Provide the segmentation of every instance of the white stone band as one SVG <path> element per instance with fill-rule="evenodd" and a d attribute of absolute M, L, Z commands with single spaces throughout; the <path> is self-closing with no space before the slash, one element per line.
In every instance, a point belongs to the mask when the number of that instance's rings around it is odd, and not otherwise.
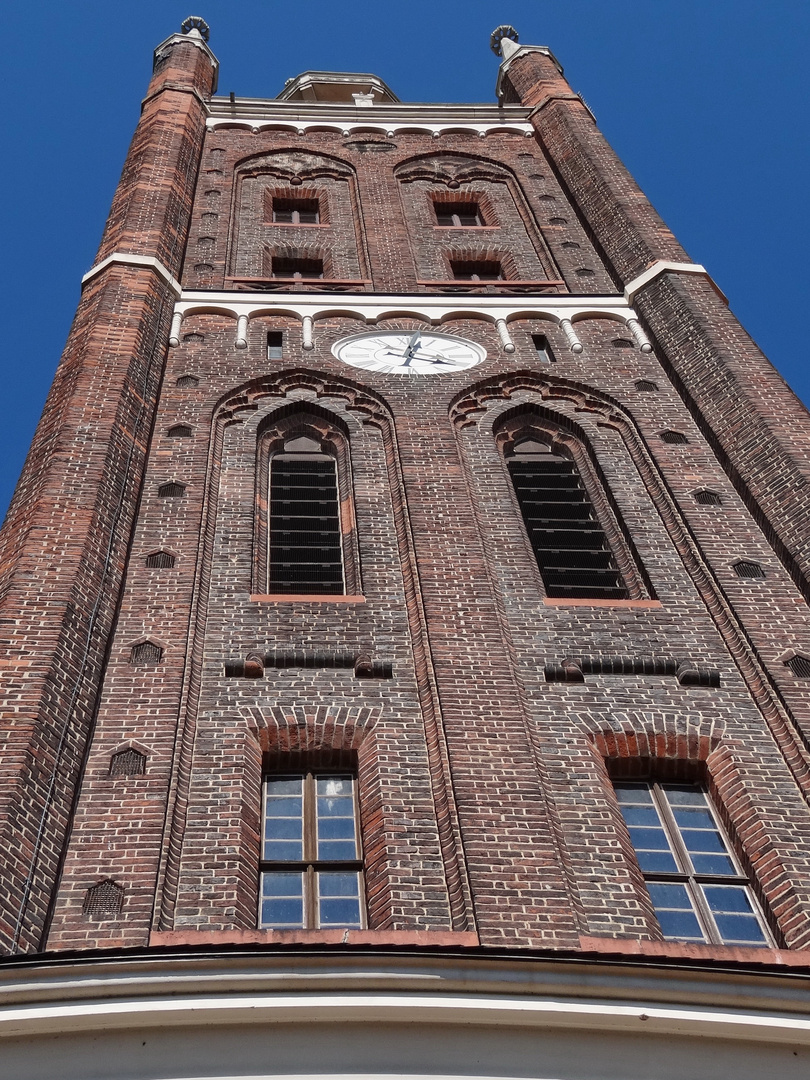
<path fill-rule="evenodd" d="M 111 265 L 116 264 L 152 268 L 179 297 L 182 292 L 182 287 L 170 272 L 160 261 L 153 257 L 127 253 L 114 252 L 95 265 L 82 277 L 81 282 L 82 288 L 89 281 Z"/>

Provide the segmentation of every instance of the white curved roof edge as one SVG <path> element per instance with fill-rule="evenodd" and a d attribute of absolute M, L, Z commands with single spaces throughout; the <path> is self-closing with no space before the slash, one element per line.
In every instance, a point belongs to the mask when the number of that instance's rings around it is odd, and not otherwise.
<path fill-rule="evenodd" d="M 354 121 L 339 120 L 335 118 L 321 117 L 314 119 L 295 119 L 287 117 L 270 118 L 222 117 L 209 117 L 205 125 L 211 130 L 224 126 L 237 126 L 256 131 L 287 129 L 296 134 L 314 128 L 323 130 L 331 128 L 340 133 L 376 129 L 383 133 L 420 129 L 433 134 L 459 128 L 470 128 L 482 134 L 492 131 L 511 131 L 528 136 L 534 134 L 534 130 L 529 122 L 517 120 L 502 120 L 485 122 L 472 118 L 457 118 L 452 120 L 433 117 L 408 119 L 389 117 L 384 117 L 374 114 L 365 116 Z"/>

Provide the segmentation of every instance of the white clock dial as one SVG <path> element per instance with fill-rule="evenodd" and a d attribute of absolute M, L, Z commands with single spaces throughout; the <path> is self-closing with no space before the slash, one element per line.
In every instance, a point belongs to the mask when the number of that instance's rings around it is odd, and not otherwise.
<path fill-rule="evenodd" d="M 436 374 L 449 373 L 474 367 L 486 359 L 486 350 L 476 343 L 450 335 L 430 332 L 386 332 L 355 335 L 341 339 L 332 346 L 332 352 L 341 361 L 353 367 L 386 374 Z"/>

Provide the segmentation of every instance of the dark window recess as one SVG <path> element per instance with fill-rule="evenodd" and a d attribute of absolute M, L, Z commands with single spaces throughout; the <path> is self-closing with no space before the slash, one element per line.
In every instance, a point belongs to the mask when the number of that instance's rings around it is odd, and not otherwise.
<path fill-rule="evenodd" d="M 661 438 L 665 443 L 682 445 L 688 443 L 688 438 L 681 432 L 672 430 L 668 430 L 661 433 Z"/>
<path fill-rule="evenodd" d="M 130 663 L 136 666 L 150 666 L 158 663 L 162 660 L 163 651 L 160 646 L 152 642 L 147 641 L 138 644 L 132 647 L 130 655 Z"/>
<path fill-rule="evenodd" d="M 171 438 L 187 438 L 192 436 L 192 429 L 189 425 L 181 424 L 171 426 L 166 435 Z"/>
<path fill-rule="evenodd" d="M 176 386 L 180 388 L 187 388 L 196 387 L 199 383 L 199 379 L 192 375 L 184 375 L 177 378 L 176 382 Z"/>
<path fill-rule="evenodd" d="M 82 911 L 85 916 L 113 916 L 119 914 L 123 905 L 124 889 L 110 879 L 100 882 L 88 889 L 85 895 Z"/>
<path fill-rule="evenodd" d="M 547 594 L 551 597 L 627 599 L 628 593 L 614 560 L 604 532 L 598 521 L 573 460 L 549 454 L 535 455 L 529 460 L 510 459 L 508 465 L 515 491 Z"/>
<path fill-rule="evenodd" d="M 707 489 L 702 489 L 695 492 L 694 495 L 696 502 L 702 505 L 722 505 L 721 497 L 716 493 Z"/>
<path fill-rule="evenodd" d="M 134 776 L 145 774 L 146 755 L 132 747 L 113 754 L 111 759 L 109 773 L 110 777 Z"/>
<path fill-rule="evenodd" d="M 656 392 L 659 388 L 655 382 L 648 380 L 642 379 L 635 382 L 635 390 L 642 392 Z"/>
<path fill-rule="evenodd" d="M 163 498 L 172 498 L 181 497 L 185 491 L 185 485 L 178 482 L 169 482 L 158 487 L 158 497 Z"/>
<path fill-rule="evenodd" d="M 268 332 L 267 337 L 267 359 L 283 359 L 283 336 L 282 332 Z"/>
<path fill-rule="evenodd" d="M 451 260 L 450 264 L 453 277 L 458 280 L 480 281 L 497 280 L 503 280 L 502 264 L 497 260 Z"/>
<path fill-rule="evenodd" d="M 277 278 L 318 279 L 323 278 L 324 274 L 323 260 L 313 258 L 298 258 L 272 257 L 272 277 Z"/>
<path fill-rule="evenodd" d="M 634 343 L 629 339 L 618 338 L 613 340 L 612 345 L 614 348 L 621 349 L 634 349 Z M 564 248 L 566 245 L 563 245 Z"/>
<path fill-rule="evenodd" d="M 310 224 L 319 224 L 319 203 L 318 199 L 273 198 L 273 223 Z"/>
<path fill-rule="evenodd" d="M 184 335 L 183 340 L 186 343 L 202 343 L 205 339 L 203 334 L 192 332 Z"/>
<path fill-rule="evenodd" d="M 734 564 L 734 569 L 738 577 L 746 579 L 764 579 L 766 575 L 762 567 L 758 564 L 752 561 L 741 560 Z"/>
<path fill-rule="evenodd" d="M 147 567 L 154 568 L 173 568 L 175 564 L 175 556 L 166 551 L 159 551 L 149 554 L 146 558 L 145 563 Z"/>
<path fill-rule="evenodd" d="M 538 360 L 549 363 L 556 362 L 548 341 L 545 335 L 539 334 L 533 334 L 532 339 Z"/>
<path fill-rule="evenodd" d="M 269 587 L 271 592 L 283 593 L 344 594 L 341 529 L 335 460 L 324 455 L 295 455 L 279 454 L 271 460 L 270 489 Z"/>
<path fill-rule="evenodd" d="M 481 226 L 483 222 L 478 203 L 474 202 L 460 203 L 438 203 L 434 204 L 438 225 L 446 227 L 472 227 Z"/>
<path fill-rule="evenodd" d="M 802 655 L 796 655 L 784 663 L 789 668 L 793 675 L 799 678 L 810 678 L 810 659 Z"/>

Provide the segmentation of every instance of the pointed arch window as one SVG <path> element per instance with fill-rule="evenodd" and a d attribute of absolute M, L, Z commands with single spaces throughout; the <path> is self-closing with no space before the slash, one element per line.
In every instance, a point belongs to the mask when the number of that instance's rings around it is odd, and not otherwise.
<path fill-rule="evenodd" d="M 339 595 L 360 593 L 348 440 L 341 421 L 313 405 L 305 410 L 295 408 L 270 417 L 259 439 L 259 468 L 257 473 L 255 554 L 253 592 L 277 595 Z"/>
<path fill-rule="evenodd" d="M 539 411 L 536 416 L 522 409 L 504 418 L 495 435 L 504 456 L 515 497 L 548 599 L 622 601 L 655 597 L 596 461 L 581 437 L 553 422 L 547 422 Z"/>

